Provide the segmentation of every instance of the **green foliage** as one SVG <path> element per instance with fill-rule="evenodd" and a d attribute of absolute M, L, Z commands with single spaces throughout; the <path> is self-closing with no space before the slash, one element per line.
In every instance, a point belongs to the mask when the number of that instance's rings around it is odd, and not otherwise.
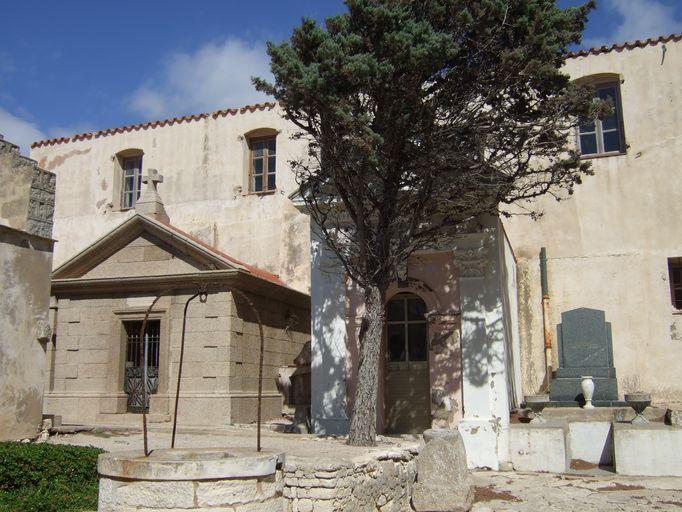
<path fill-rule="evenodd" d="M 96 510 L 98 490 L 97 458 L 103 451 L 98 448 L 63 445 L 8 443 L 0 443 L 0 512 L 75 512 L 89 510 Z"/>

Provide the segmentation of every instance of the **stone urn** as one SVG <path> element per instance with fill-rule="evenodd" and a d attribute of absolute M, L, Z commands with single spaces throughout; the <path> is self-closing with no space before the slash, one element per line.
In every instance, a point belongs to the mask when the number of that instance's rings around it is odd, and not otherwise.
<path fill-rule="evenodd" d="M 643 414 L 645 410 L 651 403 L 651 396 L 649 393 L 639 392 L 625 394 L 624 397 L 625 401 L 633 408 L 636 414 L 631 423 L 634 424 L 645 424 L 649 422 Z"/>
<path fill-rule="evenodd" d="M 528 395 L 524 396 L 524 400 L 525 406 L 533 411 L 534 417 L 530 423 L 538 424 L 539 423 L 545 423 L 546 421 L 542 415 L 542 411 L 549 403 L 549 394 L 539 394 L 537 395 Z"/>
<path fill-rule="evenodd" d="M 585 400 L 584 409 L 594 409 L 594 404 L 593 406 L 592 401 L 594 394 L 594 390 L 595 386 L 592 376 L 581 376 L 581 389 Z"/>

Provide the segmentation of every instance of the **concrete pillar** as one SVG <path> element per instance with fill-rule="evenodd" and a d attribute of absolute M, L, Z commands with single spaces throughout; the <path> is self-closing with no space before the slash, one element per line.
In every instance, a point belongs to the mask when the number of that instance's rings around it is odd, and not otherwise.
<path fill-rule="evenodd" d="M 313 431 L 318 434 L 339 434 L 348 432 L 348 419 L 346 409 L 346 360 L 347 356 L 345 310 L 345 288 L 344 271 L 339 261 L 325 246 L 318 233 L 312 228 L 311 233 L 311 369 L 311 410 Z"/>
<path fill-rule="evenodd" d="M 487 467 L 497 471 L 500 463 L 508 460 L 509 403 L 506 364 L 506 327 L 501 274 L 500 226 L 496 218 L 481 233 L 469 234 L 457 238 L 454 251 L 460 270 L 461 335 L 462 357 L 463 420 L 458 425 L 466 446 L 469 467 Z"/>

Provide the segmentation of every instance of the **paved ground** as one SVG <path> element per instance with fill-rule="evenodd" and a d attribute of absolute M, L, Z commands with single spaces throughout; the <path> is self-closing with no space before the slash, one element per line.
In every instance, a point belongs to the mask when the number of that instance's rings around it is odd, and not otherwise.
<path fill-rule="evenodd" d="M 533 512 L 574 511 L 578 512 L 647 511 L 682 511 L 682 478 L 644 478 L 622 477 L 604 471 L 591 475 L 570 474 L 565 475 L 506 472 L 480 472 L 474 474 L 476 499 L 473 512 L 511 511 L 520 512 Z M 264 449 L 278 449 L 295 456 L 322 458 L 354 458 L 369 454 L 367 449 L 346 446 L 342 439 L 278 433 L 264 430 L 262 444 Z M 220 446 L 255 447 L 255 431 L 250 428 L 229 427 L 220 431 L 192 430 L 179 431 L 175 447 L 215 447 Z M 48 442 L 60 444 L 92 445 L 108 450 L 142 449 L 142 434 L 138 431 L 126 432 L 110 429 L 99 429 L 94 432 L 84 432 L 50 437 Z M 167 428 L 156 427 L 150 433 L 150 445 L 151 449 L 170 447 L 170 433 Z M 376 451 L 416 444 L 414 439 L 384 438 Z"/>
<path fill-rule="evenodd" d="M 650 511 L 682 511 L 682 478 L 649 478 L 619 477 L 615 475 L 602 474 L 595 476 L 566 475 L 506 472 L 476 472 L 474 476 L 476 487 L 476 501 L 473 508 L 474 512 L 508 511 L 525 512 L 574 511 L 578 512 L 597 511 L 602 512 L 625 511 L 629 512 Z"/>

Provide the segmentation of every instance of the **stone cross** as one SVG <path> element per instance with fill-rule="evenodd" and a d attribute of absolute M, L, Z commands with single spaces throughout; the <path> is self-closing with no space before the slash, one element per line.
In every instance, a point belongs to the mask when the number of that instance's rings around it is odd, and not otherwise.
<path fill-rule="evenodd" d="M 140 197 L 135 204 L 135 211 L 165 222 L 169 221 L 167 214 L 160 196 L 157 190 L 157 184 L 164 182 L 164 177 L 155 169 L 150 168 L 142 178 L 142 182 L 146 185 Z"/>
<path fill-rule="evenodd" d="M 145 192 L 155 197 L 158 195 L 157 186 L 158 183 L 163 183 L 164 179 L 163 175 L 161 175 L 157 169 L 151 168 L 147 170 L 147 174 L 142 177 L 142 182 L 147 185 Z"/>

